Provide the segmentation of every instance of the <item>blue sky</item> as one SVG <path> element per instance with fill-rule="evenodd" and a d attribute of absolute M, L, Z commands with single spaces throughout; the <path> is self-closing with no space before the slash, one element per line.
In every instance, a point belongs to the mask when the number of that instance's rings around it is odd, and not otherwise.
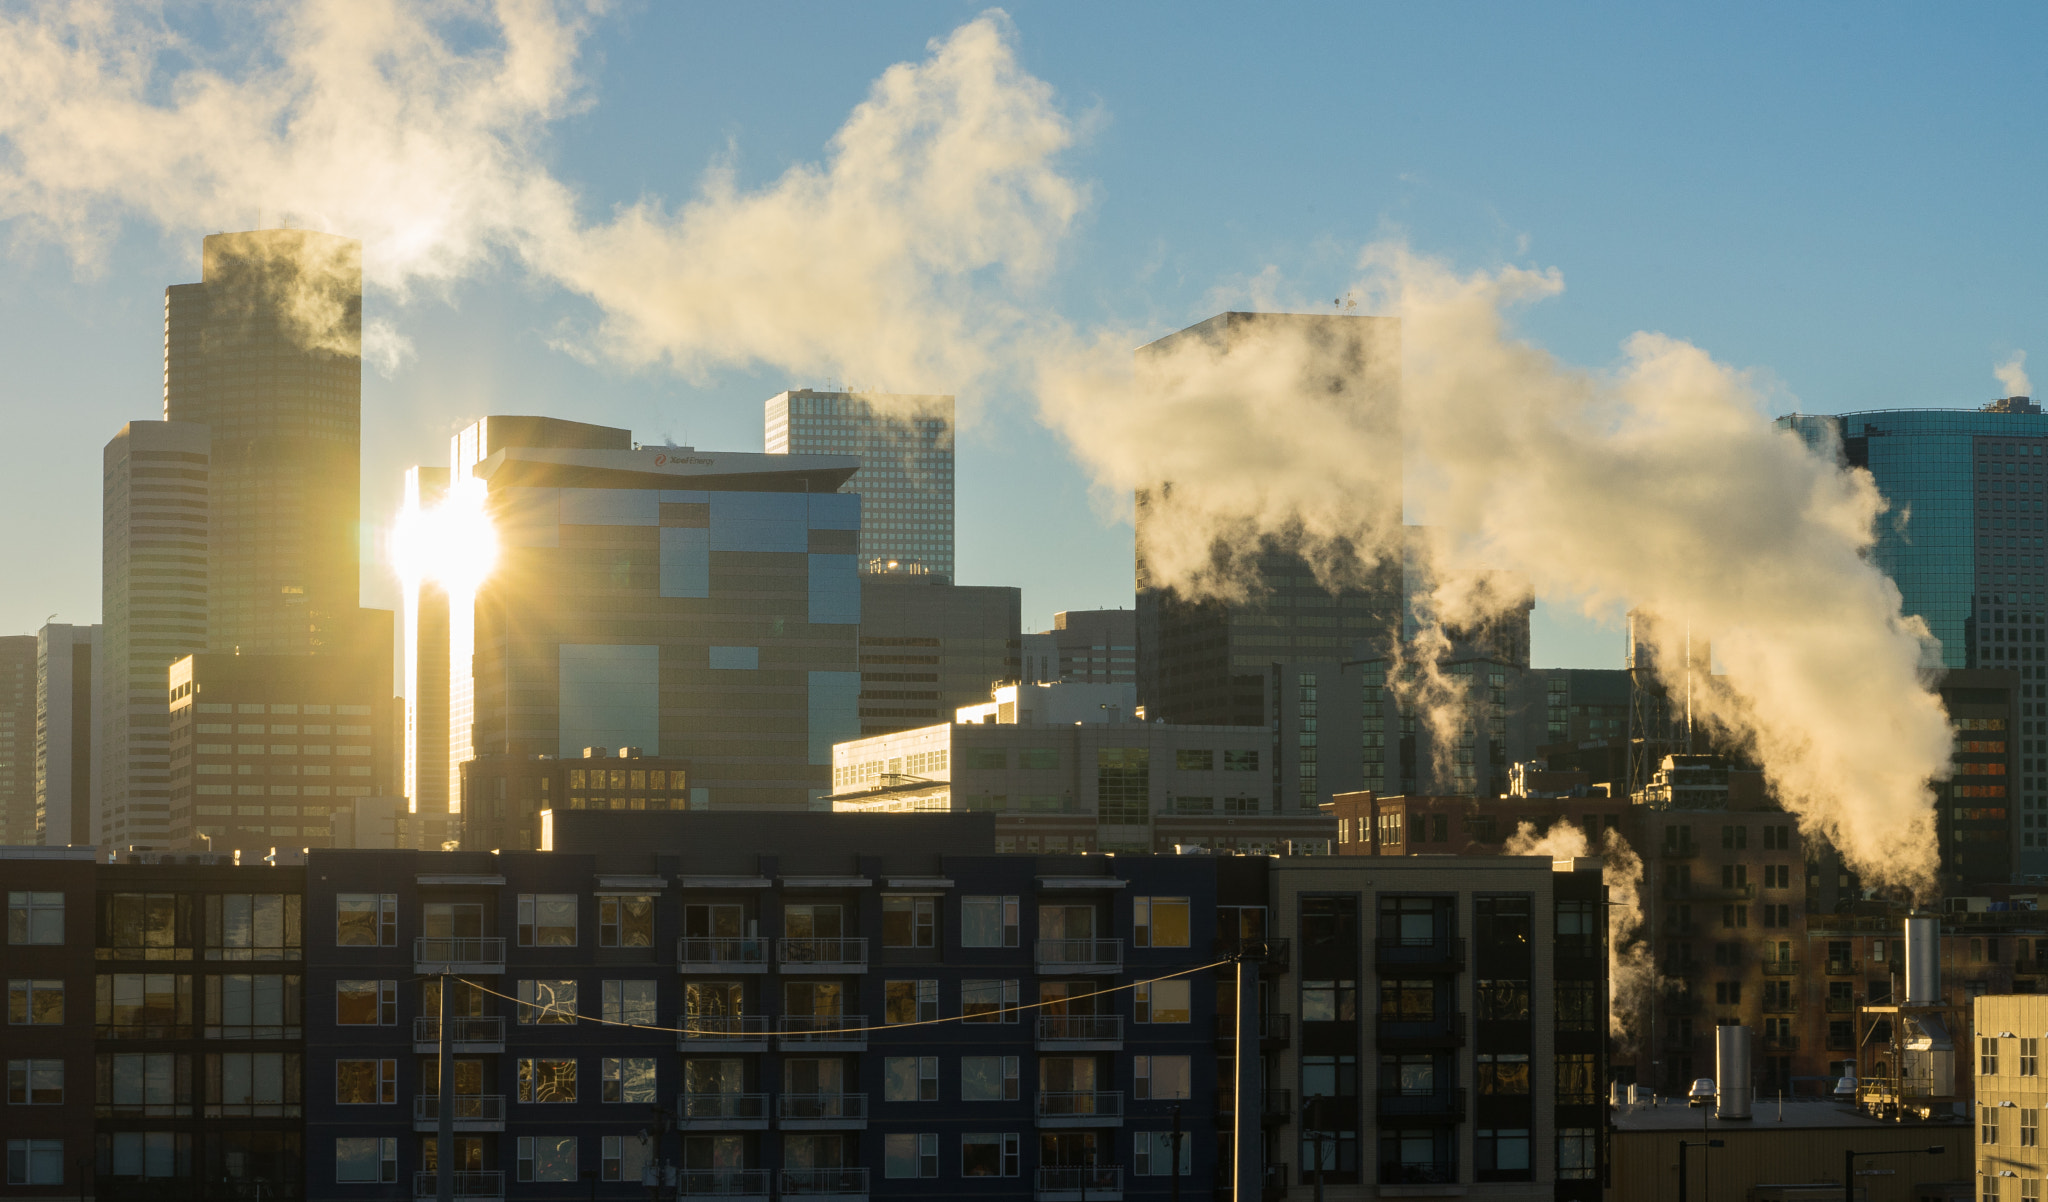
<path fill-rule="evenodd" d="M 1991 368 L 2016 350 L 2048 351 L 2033 281 L 2043 257 L 2040 8 L 1293 5 L 1011 5 L 1020 57 L 1088 130 L 1063 167 L 1090 188 L 1091 204 L 1038 303 L 1083 324 L 1115 321 L 1163 333 L 1249 299 L 1248 281 L 1271 269 L 1292 295 L 1333 296 L 1351 279 L 1359 246 L 1392 235 L 1468 269 L 1511 263 L 1560 269 L 1566 293 L 1522 314 L 1522 333 L 1570 361 L 1600 367 L 1636 329 L 1680 336 L 1757 373 L 1774 411 L 1980 405 L 2001 392 Z M 966 4 L 830 5 L 621 5 L 597 22 L 582 61 L 588 107 L 557 125 L 544 151 L 594 214 L 645 195 L 686 200 L 709 163 L 728 153 L 743 183 L 770 181 L 792 163 L 814 160 L 878 75 L 982 10 Z M 197 277 L 197 233 L 129 227 L 99 273 L 82 274 L 55 248 L 14 239 L 0 283 L 0 400 L 11 436 L 2 458 L 0 631 L 32 631 L 45 617 L 88 622 L 98 617 L 99 450 L 126 419 L 159 416 L 162 286 Z M 364 373 L 365 519 L 387 521 L 405 464 L 443 461 L 448 431 L 486 412 L 536 412 L 614 424 L 711 448 L 759 449 L 762 399 L 783 388 L 827 381 L 739 371 L 694 379 L 585 362 L 551 347 L 550 334 L 588 311 L 509 266 L 400 308 L 374 294 L 368 303 L 409 335 L 417 354 L 393 377 Z M 1024 395 L 995 381 L 960 444 L 959 558 L 961 582 L 1023 586 L 1027 627 L 1044 628 L 1055 610 L 1131 603 L 1130 528 L 1032 417 Z M 1540 665 L 1618 665 L 1619 628 L 1539 608 L 1534 657 Z M 392 604 L 391 581 L 366 565 L 365 603 Z M 245 228 L 255 213 L 221 213 L 217 228 Z"/>

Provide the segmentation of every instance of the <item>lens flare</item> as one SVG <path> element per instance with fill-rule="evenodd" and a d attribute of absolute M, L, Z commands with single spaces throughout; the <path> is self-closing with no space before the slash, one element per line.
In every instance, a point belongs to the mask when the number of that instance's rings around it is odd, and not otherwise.
<path fill-rule="evenodd" d="M 426 509 L 409 504 L 399 515 L 392 537 L 391 551 L 394 568 L 409 586 L 427 580 L 440 585 L 452 598 L 472 596 L 488 577 L 497 559 L 498 541 L 486 506 L 487 492 L 484 482 L 472 478 L 455 481 L 439 501 Z"/>

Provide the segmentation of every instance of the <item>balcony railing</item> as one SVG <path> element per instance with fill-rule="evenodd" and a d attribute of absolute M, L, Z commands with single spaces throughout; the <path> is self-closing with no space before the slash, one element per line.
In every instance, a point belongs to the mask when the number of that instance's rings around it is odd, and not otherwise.
<path fill-rule="evenodd" d="M 1797 1013 L 1800 1007 L 1800 999 L 1794 996 L 1779 998 L 1766 997 L 1762 1005 L 1762 1011 L 1767 1014 L 1776 1014 Z"/>
<path fill-rule="evenodd" d="M 1466 1090 L 1459 1088 L 1427 1090 L 1377 1090 L 1377 1108 L 1381 1115 L 1415 1116 L 1462 1116 L 1466 1109 Z"/>
<path fill-rule="evenodd" d="M 1119 1091 L 1042 1091 L 1037 1094 L 1036 1112 L 1040 1122 L 1074 1120 L 1074 1125 L 1089 1125 L 1093 1122 L 1120 1123 L 1123 1112 L 1123 1094 Z"/>
<path fill-rule="evenodd" d="M 1461 970 L 1466 962 L 1466 947 L 1464 938 L 1446 938 L 1410 941 L 1396 938 L 1376 938 L 1374 942 L 1376 964 L 1383 968 Z"/>
<path fill-rule="evenodd" d="M 1830 957 L 1827 961 L 1825 970 L 1828 975 L 1853 975 L 1859 973 L 1863 967 L 1860 960 Z"/>
<path fill-rule="evenodd" d="M 502 1016 L 454 1017 L 449 1020 L 449 1039 L 456 1051 L 502 1051 L 505 1038 L 505 1020 Z M 414 1021 L 414 1040 L 417 1051 L 431 1051 L 438 1047 L 442 1020 L 433 1016 L 417 1016 Z"/>
<path fill-rule="evenodd" d="M 501 937 L 486 938 L 421 936 L 415 939 L 415 971 L 423 973 L 468 971 L 485 972 L 502 972 L 505 959 L 506 940 Z"/>
<path fill-rule="evenodd" d="M 1063 1046 L 1094 1045 L 1120 1045 L 1123 1038 L 1122 1017 L 1114 1015 L 1049 1015 L 1038 1018 L 1037 1040 L 1041 1048 L 1056 1049 Z"/>
<path fill-rule="evenodd" d="M 1799 960 L 1795 957 L 1773 957 L 1763 959 L 1761 963 L 1762 973 L 1767 976 L 1797 976 Z"/>
<path fill-rule="evenodd" d="M 504 1173 L 500 1171 L 454 1171 L 451 1183 L 454 1197 L 469 1199 L 502 1199 L 504 1195 Z M 414 1172 L 414 1195 L 417 1200 L 438 1198 L 438 1174 L 433 1171 Z"/>
<path fill-rule="evenodd" d="M 1040 972 L 1116 971 L 1121 968 L 1123 960 L 1123 941 L 1119 939 L 1039 939 L 1035 945 L 1035 961 Z"/>
<path fill-rule="evenodd" d="M 678 1047 L 682 1050 L 717 1050 L 729 1045 L 742 1049 L 757 1049 L 765 1045 L 768 1031 L 768 1018 L 760 1015 L 698 1015 L 686 1013 L 683 1017 L 682 1031 L 678 1033 Z"/>
<path fill-rule="evenodd" d="M 1394 1043 L 1425 1044 L 1441 1046 L 1462 1046 L 1467 1028 L 1467 1016 L 1460 1011 L 1418 1019 L 1409 1019 L 1382 1015 L 1376 1018 L 1376 1034 L 1380 1044 Z"/>
<path fill-rule="evenodd" d="M 783 971 L 865 971 L 867 964 L 867 938 L 782 938 L 777 940 L 777 962 Z"/>
<path fill-rule="evenodd" d="M 688 1197 L 766 1197 L 769 1192 L 769 1171 L 764 1169 L 714 1169 L 710 1170 L 683 1170 L 678 1173 L 678 1188 L 681 1195 Z"/>
<path fill-rule="evenodd" d="M 686 1122 L 696 1120 L 757 1121 L 765 1122 L 768 1116 L 768 1095 L 764 1093 L 684 1092 L 679 1097 L 679 1118 Z"/>
<path fill-rule="evenodd" d="M 784 1093 L 777 1096 L 776 1102 L 777 1118 L 783 1121 L 822 1122 L 864 1122 L 867 1116 L 866 1093 L 832 1093 L 802 1094 Z"/>
<path fill-rule="evenodd" d="M 1852 997 L 1830 996 L 1824 999 L 1824 1012 L 1837 1014 L 1850 1013 L 1854 1008 L 1854 1001 Z"/>
<path fill-rule="evenodd" d="M 1067 1202 L 1084 1198 L 1111 1202 L 1122 1197 L 1122 1166 L 1099 1164 L 1082 1166 L 1042 1166 L 1037 1169 L 1035 1197 L 1040 1202 Z"/>
<path fill-rule="evenodd" d="M 453 1096 L 451 1118 L 456 1131 L 502 1131 L 505 1117 L 504 1095 L 458 1094 Z M 414 1097 L 413 1116 L 417 1129 L 430 1129 L 428 1125 L 438 1124 L 440 1099 L 438 1095 L 421 1094 Z"/>
<path fill-rule="evenodd" d="M 845 1168 L 780 1169 L 781 1190 L 782 1196 L 839 1197 L 866 1197 L 869 1192 L 867 1167 Z"/>
<path fill-rule="evenodd" d="M 783 1045 L 856 1045 L 860 1048 L 866 1048 L 868 1019 L 863 1015 L 784 1015 L 777 1018 L 777 1039 Z"/>
<path fill-rule="evenodd" d="M 684 937 L 677 938 L 676 960 L 679 972 L 765 972 L 765 941 L 757 938 L 719 937 Z"/>

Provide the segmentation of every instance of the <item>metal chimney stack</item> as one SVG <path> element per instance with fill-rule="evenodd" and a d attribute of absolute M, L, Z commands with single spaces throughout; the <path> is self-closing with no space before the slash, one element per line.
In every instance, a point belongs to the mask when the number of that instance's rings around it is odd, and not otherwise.
<path fill-rule="evenodd" d="M 1754 1096 L 1751 1036 L 1749 1027 L 1737 1025 L 1716 1026 L 1716 1073 L 1715 1118 L 1727 1120 L 1751 1120 Z"/>
<path fill-rule="evenodd" d="M 1906 955 L 1904 1004 L 1908 1006 L 1939 1006 L 1942 1001 L 1940 965 L 1940 932 L 1938 915 L 1915 914 L 1905 919 L 1905 943 Z"/>

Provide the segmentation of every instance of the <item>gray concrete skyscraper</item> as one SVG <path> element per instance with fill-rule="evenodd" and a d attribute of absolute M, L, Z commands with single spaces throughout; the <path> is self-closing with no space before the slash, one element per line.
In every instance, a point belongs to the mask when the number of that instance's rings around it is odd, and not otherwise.
<path fill-rule="evenodd" d="M 0 636 L 0 845 L 34 843 L 35 801 L 35 720 L 36 640 L 34 636 Z"/>
<path fill-rule="evenodd" d="M 210 434 L 205 426 L 179 422 L 135 421 L 125 426 L 103 451 L 102 655 L 96 663 L 94 753 L 98 763 L 92 842 L 118 847 L 161 848 L 168 833 L 168 665 L 207 646 Z"/>
<path fill-rule="evenodd" d="M 51 846 L 86 845 L 94 842 L 92 819 L 95 777 L 94 739 L 96 698 L 95 679 L 103 627 L 49 623 L 35 635 L 34 696 L 34 838 L 10 838 L 15 843 L 40 843 Z"/>
<path fill-rule="evenodd" d="M 951 580 L 955 572 L 954 515 L 954 398 L 950 396 L 836 392 L 797 389 L 779 394 L 765 402 L 765 450 L 771 454 L 851 455 L 859 458 L 862 467 L 841 490 L 863 496 L 859 554 L 864 571 L 898 570 L 909 563 Z"/>
<path fill-rule="evenodd" d="M 257 654 L 322 654 L 353 649 L 359 627 L 361 246 L 354 240 L 298 229 L 214 234 L 204 239 L 202 283 L 173 285 L 165 291 L 164 418 L 209 426 L 212 436 L 209 638 L 213 650 Z"/>

